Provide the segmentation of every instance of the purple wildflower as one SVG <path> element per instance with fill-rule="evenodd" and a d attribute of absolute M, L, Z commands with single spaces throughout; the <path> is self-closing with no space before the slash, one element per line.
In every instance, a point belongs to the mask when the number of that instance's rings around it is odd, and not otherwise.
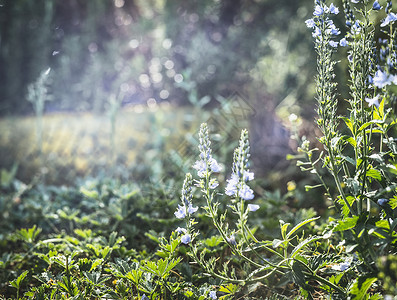
<path fill-rule="evenodd" d="M 377 204 L 381 206 L 385 206 L 388 202 L 388 199 L 382 198 L 381 198 L 377 200 Z"/>
<path fill-rule="evenodd" d="M 339 45 L 342 47 L 348 46 L 346 45 L 348 44 L 346 38 L 342 38 L 339 42 Z"/>
<path fill-rule="evenodd" d="M 186 210 L 185 206 L 178 205 L 178 209 L 177 210 L 174 214 L 176 218 L 181 219 L 185 218 L 186 216 Z"/>
<path fill-rule="evenodd" d="M 239 196 L 244 200 L 252 200 L 254 197 L 254 193 L 252 189 L 247 185 L 246 184 L 242 184 L 242 188 L 241 186 L 238 192 L 239 192 Z"/>
<path fill-rule="evenodd" d="M 313 13 L 314 16 L 321 16 L 324 12 L 324 8 L 322 6 L 318 5 L 317 6 L 316 4 L 315 9 Z"/>
<path fill-rule="evenodd" d="M 260 207 L 259 205 L 253 204 L 248 204 L 248 210 L 252 212 L 253 212 L 259 209 Z"/>
<path fill-rule="evenodd" d="M 390 12 L 383 21 L 380 26 L 383 27 L 387 26 L 390 23 L 392 23 L 397 20 L 397 15 L 395 13 L 391 12 Z"/>
<path fill-rule="evenodd" d="M 305 21 L 306 26 L 309 28 L 314 28 L 315 26 L 315 21 L 313 19 L 309 19 Z"/>
<path fill-rule="evenodd" d="M 365 100 L 368 104 L 370 106 L 375 105 L 378 109 L 379 107 L 379 95 L 376 96 L 372 98 L 365 98 Z"/>
<path fill-rule="evenodd" d="M 382 7 L 377 0 L 375 0 L 373 4 L 373 5 L 372 9 L 375 10 L 380 10 Z"/>
<path fill-rule="evenodd" d="M 335 48 L 338 47 L 338 42 L 334 41 L 330 40 L 332 41 L 329 41 L 329 44 L 330 46 Z"/>
<path fill-rule="evenodd" d="M 181 237 L 181 242 L 185 244 L 187 244 L 191 242 L 191 238 L 190 234 L 187 233 L 185 234 Z"/>
<path fill-rule="evenodd" d="M 382 88 L 387 85 L 390 85 L 394 78 L 392 75 L 389 75 L 381 70 L 377 70 L 374 77 L 373 78 L 373 83 L 376 87 L 381 88 Z"/>
<path fill-rule="evenodd" d="M 209 297 L 214 300 L 218 299 L 217 298 L 216 291 L 210 291 L 209 293 Z"/>

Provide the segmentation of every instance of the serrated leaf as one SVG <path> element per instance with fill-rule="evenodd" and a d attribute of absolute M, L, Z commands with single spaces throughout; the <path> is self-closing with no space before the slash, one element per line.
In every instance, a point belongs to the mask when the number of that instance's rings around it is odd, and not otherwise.
<path fill-rule="evenodd" d="M 359 218 L 358 216 L 352 216 L 354 217 L 349 217 L 338 221 L 338 225 L 333 229 L 336 231 L 343 231 L 351 229 L 355 227 Z"/>
<path fill-rule="evenodd" d="M 220 286 L 219 288 L 219 292 L 221 292 L 229 294 L 233 294 L 238 291 L 239 288 L 238 285 L 236 285 L 231 283 L 226 286 Z"/>
<path fill-rule="evenodd" d="M 366 296 L 369 289 L 373 283 L 377 281 L 376 277 L 367 278 L 363 277 L 358 277 L 354 282 L 349 291 L 349 293 L 352 297 L 350 298 L 353 300 L 361 300 L 365 299 Z"/>

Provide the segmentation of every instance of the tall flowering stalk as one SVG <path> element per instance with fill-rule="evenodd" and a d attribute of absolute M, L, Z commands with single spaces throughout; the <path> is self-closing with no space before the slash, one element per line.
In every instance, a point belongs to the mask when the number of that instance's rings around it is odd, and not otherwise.
<path fill-rule="evenodd" d="M 348 47 L 347 56 L 350 79 L 350 96 L 347 100 L 349 111 L 341 116 L 337 115 L 337 99 L 334 69 L 335 63 L 332 58 L 336 48 L 333 42 L 338 31 L 330 18 L 338 12 L 326 6 L 324 0 L 316 0 L 313 18 L 305 22 L 312 29 L 317 54 L 318 74 L 316 80 L 318 125 L 324 135 L 319 139 L 324 146 L 327 155 L 323 158 L 323 162 L 335 180 L 337 190 L 336 203 L 341 212 L 341 217 L 334 229 L 336 231 L 349 231 L 354 239 L 349 242 L 355 244 L 359 258 L 372 273 L 376 270 L 374 263 L 379 254 L 378 250 L 385 254 L 391 248 L 390 240 L 397 239 L 397 234 L 393 231 L 395 219 L 392 210 L 397 207 L 397 200 L 389 200 L 382 196 L 386 194 L 392 199 L 397 199 L 396 192 L 395 172 L 386 166 L 395 166 L 395 150 L 393 145 L 384 141 L 391 141 L 389 134 L 396 122 L 390 110 L 386 106 L 391 94 L 387 87 L 397 83 L 396 71 L 395 32 L 393 25 L 397 17 L 391 10 L 391 1 L 387 1 L 385 16 L 381 24 L 381 31 L 390 39 L 380 40 L 378 46 L 374 38 L 375 28 L 370 15 L 383 9 L 378 1 L 367 0 L 357 1 L 343 1 L 346 24 L 346 34 L 339 42 L 339 46 Z M 377 226 L 383 222 L 388 225 L 382 229 Z M 374 215 L 374 209 L 380 209 L 378 215 Z M 326 185 L 327 193 L 330 194 L 330 188 Z M 385 152 L 384 143 L 388 148 Z M 338 120 L 344 120 L 340 125 Z M 306 149 L 306 153 L 313 153 Z M 378 241 L 380 235 L 384 237 Z"/>
<path fill-rule="evenodd" d="M 254 173 L 249 170 L 249 147 L 248 130 L 242 130 L 239 145 L 234 152 L 232 170 L 225 188 L 225 194 L 230 197 L 228 206 L 237 217 L 236 226 L 229 224 L 227 210 L 223 214 L 219 210 L 219 203 L 217 199 L 219 183 L 213 174 L 221 171 L 221 167 L 212 155 L 211 144 L 207 125 L 202 123 L 199 134 L 199 160 L 195 162 L 193 167 L 197 172 L 199 179 L 195 181 L 205 201 L 204 209 L 224 243 L 229 247 L 233 255 L 239 259 L 244 266 L 243 270 L 236 271 L 234 263 L 227 259 L 222 267 L 218 265 L 216 257 L 208 257 L 208 252 L 199 239 L 199 233 L 194 230 L 195 221 L 192 215 L 199 209 L 193 205 L 192 179 L 191 175 L 187 173 L 182 191 L 181 202 L 174 215 L 179 219 L 185 219 L 186 227 L 175 230 L 180 234 L 180 241 L 190 247 L 189 253 L 195 262 L 204 270 L 204 274 L 217 278 L 225 282 L 244 284 L 265 280 L 273 276 L 279 275 L 294 274 L 298 284 L 306 285 L 305 281 L 314 280 L 318 281 L 341 294 L 345 294 L 344 290 L 321 276 L 317 275 L 318 270 L 311 269 L 306 260 L 301 256 L 306 246 L 320 239 L 319 237 L 297 237 L 297 231 L 304 225 L 318 219 L 314 218 L 303 221 L 295 226 L 288 232 L 288 223 L 281 222 L 281 239 L 276 239 L 272 241 L 259 241 L 250 230 L 248 224 L 249 214 L 259 209 L 259 204 L 248 203 L 254 199 L 254 192 L 248 183 L 254 179 Z M 306 276 L 302 273 L 304 268 Z M 216 297 L 216 292 L 211 294 Z"/>
<path fill-rule="evenodd" d="M 312 35 L 314 38 L 316 51 L 318 56 L 317 63 L 317 70 L 318 74 L 316 78 L 317 108 L 317 112 L 318 116 L 317 123 L 324 136 L 320 139 L 329 155 L 325 157 L 324 162 L 334 177 L 336 185 L 341 197 L 349 211 L 350 215 L 355 215 L 356 213 L 344 192 L 339 174 L 339 164 L 336 158 L 342 149 L 339 143 L 341 136 L 338 130 L 339 121 L 337 114 L 337 110 L 338 100 L 337 102 L 335 75 L 334 69 L 336 63 L 332 58 L 333 53 L 338 45 L 345 46 L 347 43 L 345 37 L 338 42 L 335 40 L 340 34 L 340 30 L 335 26 L 331 16 L 339 14 L 339 9 L 332 4 L 328 7 L 323 0 L 316 0 L 313 14 L 313 18 L 306 21 L 306 25 L 314 30 Z"/>

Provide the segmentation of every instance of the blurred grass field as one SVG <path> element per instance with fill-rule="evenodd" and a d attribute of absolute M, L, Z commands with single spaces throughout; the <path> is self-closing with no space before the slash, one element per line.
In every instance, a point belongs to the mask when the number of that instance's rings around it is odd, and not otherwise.
<path fill-rule="evenodd" d="M 116 123 L 114 156 L 112 157 L 111 123 L 108 115 L 78 114 L 48 114 L 43 117 L 42 144 L 42 155 L 40 155 L 37 138 L 37 120 L 34 116 L 22 117 L 10 117 L 0 119 L 0 169 L 10 169 L 16 162 L 18 165 L 17 178 L 28 183 L 37 173 L 46 173 L 47 183 L 64 183 L 73 182 L 77 176 L 97 175 L 101 170 L 109 174 L 109 170 L 117 165 L 125 167 L 125 170 L 161 158 L 157 156 L 168 152 L 182 144 L 186 137 L 196 133 L 200 123 L 204 121 L 207 116 L 205 112 L 198 112 L 191 108 L 165 106 L 150 108 L 142 106 L 134 106 L 133 108 L 122 110 L 117 116 Z"/>

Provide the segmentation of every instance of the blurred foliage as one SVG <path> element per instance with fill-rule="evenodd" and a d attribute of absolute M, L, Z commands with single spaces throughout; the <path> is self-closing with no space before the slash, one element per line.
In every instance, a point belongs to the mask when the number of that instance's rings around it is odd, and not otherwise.
<path fill-rule="evenodd" d="M 208 96 L 212 104 L 218 95 L 226 97 L 237 90 L 246 94 L 255 108 L 267 107 L 272 110 L 286 99 L 283 107 L 294 105 L 296 101 L 304 101 L 311 92 L 311 80 L 314 69 L 307 61 L 312 47 L 303 21 L 309 14 L 310 0 L 300 1 L 278 1 L 274 0 L 248 1 L 213 0 L 199 1 L 154 0 L 148 1 L 100 1 L 20 0 L 2 0 L 0 10 L 0 37 L 1 43 L 0 60 L 2 81 L 0 82 L 1 114 L 31 112 L 30 104 L 25 101 L 28 85 L 36 80 L 41 71 L 51 67 L 51 94 L 53 101 L 47 105 L 46 111 L 72 110 L 101 112 L 109 108 L 109 99 L 123 92 L 123 106 L 136 103 L 145 103 L 149 99 L 186 104 L 190 94 L 195 92 L 198 99 Z M 180 85 L 183 80 L 191 85 L 188 89 Z M 291 110 L 301 110 L 295 105 Z"/>

